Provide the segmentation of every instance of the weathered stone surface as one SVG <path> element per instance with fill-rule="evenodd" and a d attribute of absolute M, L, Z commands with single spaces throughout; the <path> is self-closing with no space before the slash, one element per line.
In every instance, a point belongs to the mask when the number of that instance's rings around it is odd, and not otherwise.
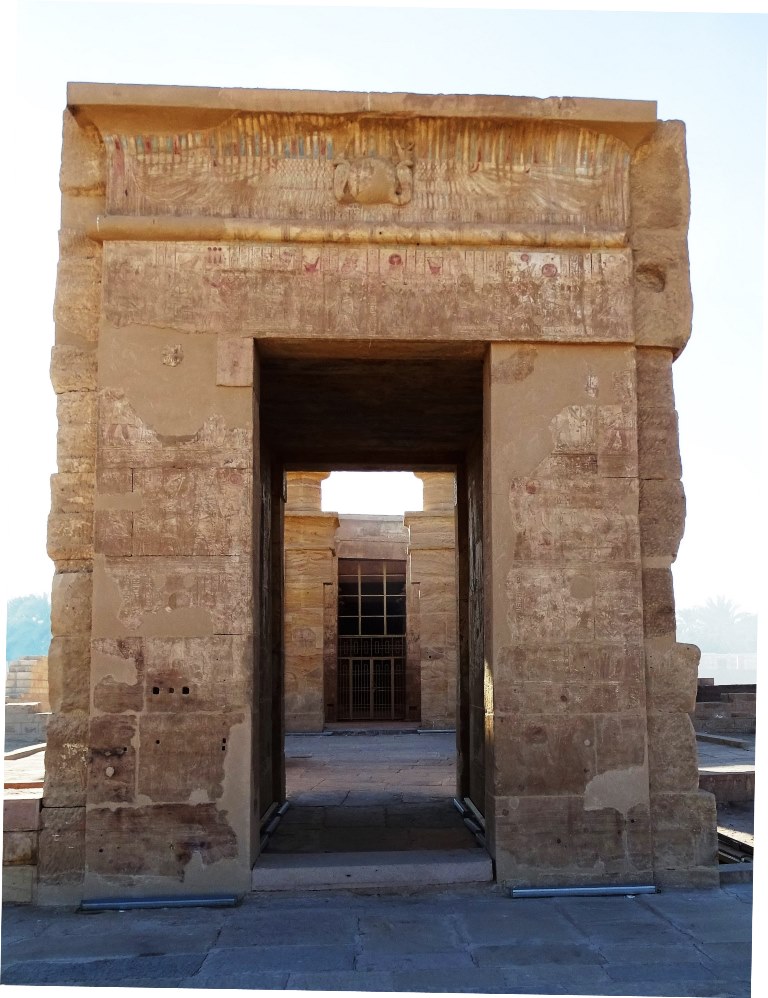
<path fill-rule="evenodd" d="M 34 899 L 37 868 L 32 866 L 10 867 L 2 872 L 2 897 L 3 903 L 16 904 L 31 904 Z"/>
<path fill-rule="evenodd" d="M 96 389 L 96 356 L 92 351 L 83 349 L 74 346 L 62 345 L 52 347 L 51 368 L 51 379 L 55 393 L 71 392 L 89 391 Z"/>
<path fill-rule="evenodd" d="M 639 508 L 640 524 L 640 539 L 644 557 L 665 556 L 675 559 L 683 533 L 686 509 L 685 494 L 682 482 L 672 479 L 641 479 L 640 484 Z"/>
<path fill-rule="evenodd" d="M 685 230 L 645 229 L 633 233 L 634 261 L 634 297 L 635 339 L 638 345 L 651 346 L 667 346 L 678 352 L 683 348 L 690 335 L 693 309 L 691 296 L 686 234 Z"/>
<path fill-rule="evenodd" d="M 684 792 L 653 793 L 651 800 L 651 813 L 653 833 L 653 867 L 657 882 L 671 886 L 699 881 L 703 885 L 718 886 L 716 816 L 715 798 L 712 794 L 696 790 Z"/>
<path fill-rule="evenodd" d="M 659 640 L 650 640 L 646 642 L 646 685 L 648 705 L 649 709 L 657 713 L 678 712 L 689 714 L 694 711 L 696 704 L 696 691 L 698 668 L 701 653 L 698 647 L 692 644 L 670 643 L 667 638 Z"/>
<path fill-rule="evenodd" d="M 94 608 L 93 631 L 95 637 L 113 637 L 143 634 L 149 636 L 202 636 L 219 633 L 248 634 L 252 629 L 251 560 L 245 557 L 151 558 L 106 558 L 98 555 L 94 564 Z"/>
<path fill-rule="evenodd" d="M 239 710 L 250 701 L 253 669 L 253 643 L 251 635 L 217 635 L 204 638 L 146 638 L 141 641 L 144 661 L 144 704 L 147 711 L 173 714 L 176 718 L 201 712 L 221 712 L 230 709 Z"/>
<path fill-rule="evenodd" d="M 62 158 L 60 177 L 60 187 L 63 192 L 89 193 L 105 190 L 105 169 L 106 165 L 104 144 L 98 131 L 93 125 L 77 121 L 71 111 L 65 110 L 63 121 Z"/>
<path fill-rule="evenodd" d="M 45 780 L 43 800 L 44 807 L 53 809 L 81 807 L 85 802 L 88 744 L 88 715 L 80 712 L 52 714 L 47 727 L 47 742 L 45 758 Z"/>
<path fill-rule="evenodd" d="M 89 512 L 73 512 L 69 513 L 51 513 L 48 520 L 47 543 L 47 555 L 56 563 L 78 560 L 87 561 L 92 559 L 94 547 L 93 543 L 94 525 L 93 514 Z"/>
<path fill-rule="evenodd" d="M 57 345 L 80 349 L 88 349 L 98 342 L 100 320 L 98 310 L 94 309 L 77 308 L 73 305 L 58 303 L 54 305 L 55 333 L 55 341 Z"/>
<path fill-rule="evenodd" d="M 75 255 L 70 253 L 60 258 L 58 266 L 56 290 L 54 305 L 54 316 L 57 320 L 61 312 L 72 310 L 83 313 L 98 313 L 100 304 L 102 264 L 101 255 L 90 257 L 83 255 Z"/>
<path fill-rule="evenodd" d="M 210 470 L 164 468 L 160 469 L 137 469 L 133 476 L 133 491 L 138 501 L 133 514 L 132 553 L 137 556 L 242 555 L 251 552 L 251 504 L 252 483 L 250 470 L 233 468 L 218 468 Z"/>
<path fill-rule="evenodd" d="M 111 714 L 117 714 L 125 711 L 138 712 L 144 708 L 144 692 L 145 652 L 143 638 L 123 638 L 119 639 L 98 639 L 93 641 L 91 649 L 92 667 L 93 706 L 96 710 Z"/>
<path fill-rule="evenodd" d="M 66 472 L 60 472 L 51 476 L 51 509 L 53 513 L 77 513 L 93 511 L 94 476 L 86 473 Z"/>
<path fill-rule="evenodd" d="M 5 797 L 3 804 L 3 832 L 24 831 L 38 831 L 40 819 L 40 797 Z"/>
<path fill-rule="evenodd" d="M 92 717 L 90 723 L 88 769 L 88 804 L 112 802 L 131 802 L 135 800 L 136 790 L 136 766 L 137 724 L 133 716 L 105 714 L 97 717 Z"/>
<path fill-rule="evenodd" d="M 674 411 L 675 405 L 672 370 L 673 354 L 671 349 L 638 347 L 636 353 L 637 400 L 638 409 L 657 408 Z"/>
<path fill-rule="evenodd" d="M 49 681 L 49 691 L 51 707 L 54 712 L 70 713 L 89 710 L 90 688 L 90 636 L 87 633 L 64 637 L 52 637 L 48 655 Z"/>
<path fill-rule="evenodd" d="M 676 623 L 672 571 L 666 568 L 647 568 L 642 571 L 642 591 L 644 630 L 645 636 L 651 638 L 675 633 Z"/>
<path fill-rule="evenodd" d="M 53 577 L 51 600 L 51 628 L 54 636 L 63 636 L 89 633 L 91 628 L 91 608 L 93 588 L 93 582 L 91 572 L 58 572 Z"/>
<path fill-rule="evenodd" d="M 680 479 L 682 472 L 679 449 L 678 426 L 677 413 L 673 410 L 658 408 L 645 408 L 638 411 L 638 440 L 640 477 L 644 479 Z"/>
<path fill-rule="evenodd" d="M 658 123 L 651 136 L 634 151 L 630 165 L 631 220 L 633 228 L 687 228 L 690 211 L 690 187 L 686 159 L 685 126 L 681 121 L 667 121 Z"/>
<path fill-rule="evenodd" d="M 158 713 L 142 716 L 139 721 L 139 741 L 141 748 L 138 761 L 138 793 L 157 802 L 186 802 L 200 794 L 207 800 L 216 801 L 222 794 L 226 756 L 232 727 L 243 722 L 243 713 L 227 713 L 223 714 L 197 713 L 184 716 Z"/>
<path fill-rule="evenodd" d="M 195 856 L 206 866 L 221 860 L 234 858 L 237 854 L 237 840 L 225 814 L 209 803 L 191 804 L 160 804 L 137 807 L 98 808 L 89 812 L 87 856 L 89 872 L 106 875 L 146 875 L 165 876 L 184 881 L 186 867 Z"/>
<path fill-rule="evenodd" d="M 216 383 L 223 386 L 242 387 L 253 385 L 254 357 L 254 343 L 251 337 L 233 337 L 220 335 L 218 339 L 217 360 L 217 372 Z"/>
<path fill-rule="evenodd" d="M 60 884 L 77 882 L 82 879 L 85 859 L 85 808 L 70 806 L 44 806 L 41 812 L 41 828 L 39 842 L 38 874 L 40 881 L 50 884 Z"/>
<path fill-rule="evenodd" d="M 61 201 L 61 229 L 77 231 L 82 239 L 86 239 L 85 230 L 92 229 L 96 218 L 106 212 L 106 200 L 103 193 L 74 193 L 62 192 Z M 99 255 L 102 251 L 102 245 L 88 238 L 93 248 L 88 255 Z"/>
<path fill-rule="evenodd" d="M 608 342 L 632 340 L 631 260 L 625 250 L 602 253 L 542 253 L 535 250 L 428 248 L 392 245 L 379 247 L 373 252 L 352 245 L 342 252 L 334 245 L 246 244 L 234 252 L 225 243 L 212 260 L 208 249 L 195 243 L 180 243 L 178 249 L 196 262 L 181 269 L 160 243 L 109 243 L 104 253 L 104 305 L 106 319 L 114 325 L 170 325 L 185 332 L 227 330 L 240 336 L 285 337 L 456 339 L 457 335 L 472 339 Z M 212 265 L 218 275 L 211 283 L 203 276 Z M 576 300 L 585 302 L 577 317 L 572 306 Z M 321 292 L 323 307 L 316 307 Z"/>
<path fill-rule="evenodd" d="M 11 831 L 3 829 L 3 866 L 16 866 L 27 865 L 34 866 L 37 862 L 37 849 L 38 839 L 37 832 L 27 831 Z M 6 874 L 3 870 L 3 879 Z"/>
<path fill-rule="evenodd" d="M 112 557 L 129 557 L 133 554 L 134 512 L 126 510 L 110 510 L 98 509 L 94 515 L 94 550 L 99 554 Z"/>
<path fill-rule="evenodd" d="M 644 882 L 652 867 L 648 804 L 631 807 L 626 814 L 612 807 L 589 809 L 581 796 L 564 795 L 560 796 L 497 796 L 494 810 L 497 827 L 496 853 L 497 881 L 518 886 L 578 885 L 594 883 L 596 871 L 614 882 Z"/>
<path fill-rule="evenodd" d="M 695 734 L 689 715 L 681 712 L 675 713 L 670 712 L 660 713 L 648 711 L 649 770 L 651 792 L 656 793 L 667 791 L 692 791 L 698 789 L 698 763 Z"/>
<path fill-rule="evenodd" d="M 221 415 L 200 416 L 196 429 L 190 434 L 166 434 L 158 432 L 144 422 L 121 392 L 106 390 L 100 393 L 98 446 L 101 465 L 104 469 L 125 466 L 139 468 L 170 467 L 177 468 L 204 467 L 238 469 L 249 469 L 251 464 L 251 433 L 249 428 L 229 425 Z"/>

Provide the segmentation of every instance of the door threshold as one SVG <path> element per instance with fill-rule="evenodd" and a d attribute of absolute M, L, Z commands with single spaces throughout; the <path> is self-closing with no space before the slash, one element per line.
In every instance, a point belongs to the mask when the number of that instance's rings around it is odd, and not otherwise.
<path fill-rule="evenodd" d="M 475 848 L 455 850 L 423 850 L 337 853 L 265 853 L 259 857 L 252 871 L 252 891 L 325 890 L 363 888 L 413 888 L 494 882 L 492 859 L 484 849 Z"/>

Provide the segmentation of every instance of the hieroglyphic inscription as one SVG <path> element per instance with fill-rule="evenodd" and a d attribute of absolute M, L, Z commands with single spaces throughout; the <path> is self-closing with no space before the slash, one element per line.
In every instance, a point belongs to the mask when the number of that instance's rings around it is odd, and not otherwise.
<path fill-rule="evenodd" d="M 631 255 L 628 251 L 554 253 L 529 250 L 407 247 L 236 243 L 208 246 L 191 243 L 124 243 L 105 246 L 104 305 L 106 320 L 116 326 L 135 324 L 162 326 L 193 332 L 226 330 L 236 334 L 386 338 L 582 341 L 632 341 Z"/>
<path fill-rule="evenodd" d="M 219 127 L 178 134 L 124 134 L 105 137 L 109 160 L 107 198 L 108 212 L 133 215 L 207 215 L 316 221 L 348 220 L 373 221 L 394 218 L 407 223 L 473 221 L 625 228 L 627 218 L 629 150 L 619 139 L 586 129 L 549 123 L 472 122 L 440 118 L 403 122 L 371 119 L 353 122 L 328 116 L 239 115 Z M 396 148 L 406 150 L 392 165 L 384 196 L 366 197 L 370 178 L 348 184 L 356 169 L 384 169 Z M 350 167 L 343 184 L 338 170 L 343 162 Z"/>

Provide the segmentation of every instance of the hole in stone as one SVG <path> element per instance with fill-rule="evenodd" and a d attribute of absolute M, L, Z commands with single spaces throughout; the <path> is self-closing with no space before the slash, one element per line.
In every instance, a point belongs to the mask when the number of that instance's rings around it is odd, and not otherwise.
<path fill-rule="evenodd" d="M 160 691 L 159 687 L 156 686 L 152 688 L 152 692 L 154 695 L 158 695 L 160 692 Z"/>
<path fill-rule="evenodd" d="M 158 740 L 160 739 L 156 740 L 155 744 L 158 745 L 160 744 L 160 740 Z"/>
<path fill-rule="evenodd" d="M 190 691 L 189 687 L 185 686 L 182 689 L 182 694 L 184 695 L 188 695 Z"/>
<path fill-rule="evenodd" d="M 175 693 L 174 692 L 174 688 L 172 687 L 170 687 L 168 692 L 171 694 Z"/>

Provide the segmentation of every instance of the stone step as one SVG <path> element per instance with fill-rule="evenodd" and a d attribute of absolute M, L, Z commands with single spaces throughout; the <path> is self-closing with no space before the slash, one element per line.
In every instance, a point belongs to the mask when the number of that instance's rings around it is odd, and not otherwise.
<path fill-rule="evenodd" d="M 413 888 L 489 882 L 493 880 L 492 859 L 482 848 L 459 850 L 421 850 L 386 852 L 261 854 L 252 871 L 252 887 L 253 891 L 314 890 L 349 888 Z"/>

